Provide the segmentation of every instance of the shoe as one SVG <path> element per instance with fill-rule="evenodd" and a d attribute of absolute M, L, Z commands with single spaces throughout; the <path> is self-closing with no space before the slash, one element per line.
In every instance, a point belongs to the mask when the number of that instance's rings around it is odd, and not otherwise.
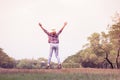
<path fill-rule="evenodd" d="M 47 66 L 46 69 L 49 69 L 50 67 L 51 66 Z"/>
<path fill-rule="evenodd" d="M 56 67 L 59 69 L 63 68 L 62 67 L 62 65 L 60 64 Z"/>

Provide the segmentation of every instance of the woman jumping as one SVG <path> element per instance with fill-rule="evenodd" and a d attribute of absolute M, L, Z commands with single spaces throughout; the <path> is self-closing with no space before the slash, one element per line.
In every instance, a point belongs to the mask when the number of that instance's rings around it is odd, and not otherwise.
<path fill-rule="evenodd" d="M 45 29 L 43 27 L 41 23 L 39 23 L 39 25 L 44 32 L 48 35 L 48 42 L 50 45 L 50 50 L 48 59 L 48 63 L 46 68 L 48 69 L 50 67 L 51 57 L 52 59 L 53 50 L 55 53 L 55 55 L 57 59 L 58 63 L 58 67 L 56 68 L 61 69 L 62 68 L 59 56 L 59 52 L 58 54 L 59 50 L 59 35 L 67 24 L 67 22 L 65 22 L 62 28 L 61 28 L 57 33 L 55 29 L 52 29 L 52 32 L 49 32 Z"/>

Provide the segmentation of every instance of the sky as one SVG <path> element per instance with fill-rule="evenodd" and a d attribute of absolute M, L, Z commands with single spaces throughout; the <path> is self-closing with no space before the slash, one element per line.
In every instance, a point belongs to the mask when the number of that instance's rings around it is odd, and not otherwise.
<path fill-rule="evenodd" d="M 61 62 L 65 60 L 67 57 L 75 54 L 82 49 L 82 46 L 87 43 L 87 37 L 91 35 L 91 34 L 95 32 L 99 32 L 99 33 L 103 31 L 106 32 L 107 30 L 107 25 L 111 23 L 111 18 L 115 13 L 120 11 L 120 0 L 0 0 L 0 48 L 2 48 L 9 56 L 14 58 L 17 59 L 25 59 L 23 58 L 32 59 L 37 59 L 41 57 L 48 58 L 49 52 L 49 48 L 48 37 L 42 30 L 39 26 L 38 23 L 40 22 L 44 27 L 46 29 L 50 32 L 50 29 L 55 28 L 58 32 L 64 24 L 64 21 L 68 23 L 59 37 L 60 42 L 59 45 L 59 55 L 61 59 Z M 54 54 L 53 53 L 52 61 L 56 62 L 56 59 Z"/>

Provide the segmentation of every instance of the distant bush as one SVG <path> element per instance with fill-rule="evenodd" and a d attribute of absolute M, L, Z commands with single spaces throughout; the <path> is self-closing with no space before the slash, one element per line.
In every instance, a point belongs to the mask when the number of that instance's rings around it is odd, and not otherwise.
<path fill-rule="evenodd" d="M 82 66 L 78 63 L 64 63 L 61 65 L 65 68 L 80 68 Z"/>
<path fill-rule="evenodd" d="M 45 69 L 47 65 L 47 59 L 41 58 L 40 58 L 36 60 L 32 59 L 23 59 L 16 62 L 16 67 L 14 68 L 23 69 Z M 56 67 L 54 66 L 57 66 L 55 63 L 51 62 L 51 66 L 50 66 L 52 69 Z"/>

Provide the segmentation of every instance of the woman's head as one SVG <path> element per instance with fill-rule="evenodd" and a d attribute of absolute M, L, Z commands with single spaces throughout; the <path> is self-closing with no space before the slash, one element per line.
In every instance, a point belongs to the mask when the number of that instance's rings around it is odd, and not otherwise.
<path fill-rule="evenodd" d="M 49 32 L 53 35 L 57 34 L 56 33 L 56 30 L 55 29 L 51 29 L 51 32 Z"/>

